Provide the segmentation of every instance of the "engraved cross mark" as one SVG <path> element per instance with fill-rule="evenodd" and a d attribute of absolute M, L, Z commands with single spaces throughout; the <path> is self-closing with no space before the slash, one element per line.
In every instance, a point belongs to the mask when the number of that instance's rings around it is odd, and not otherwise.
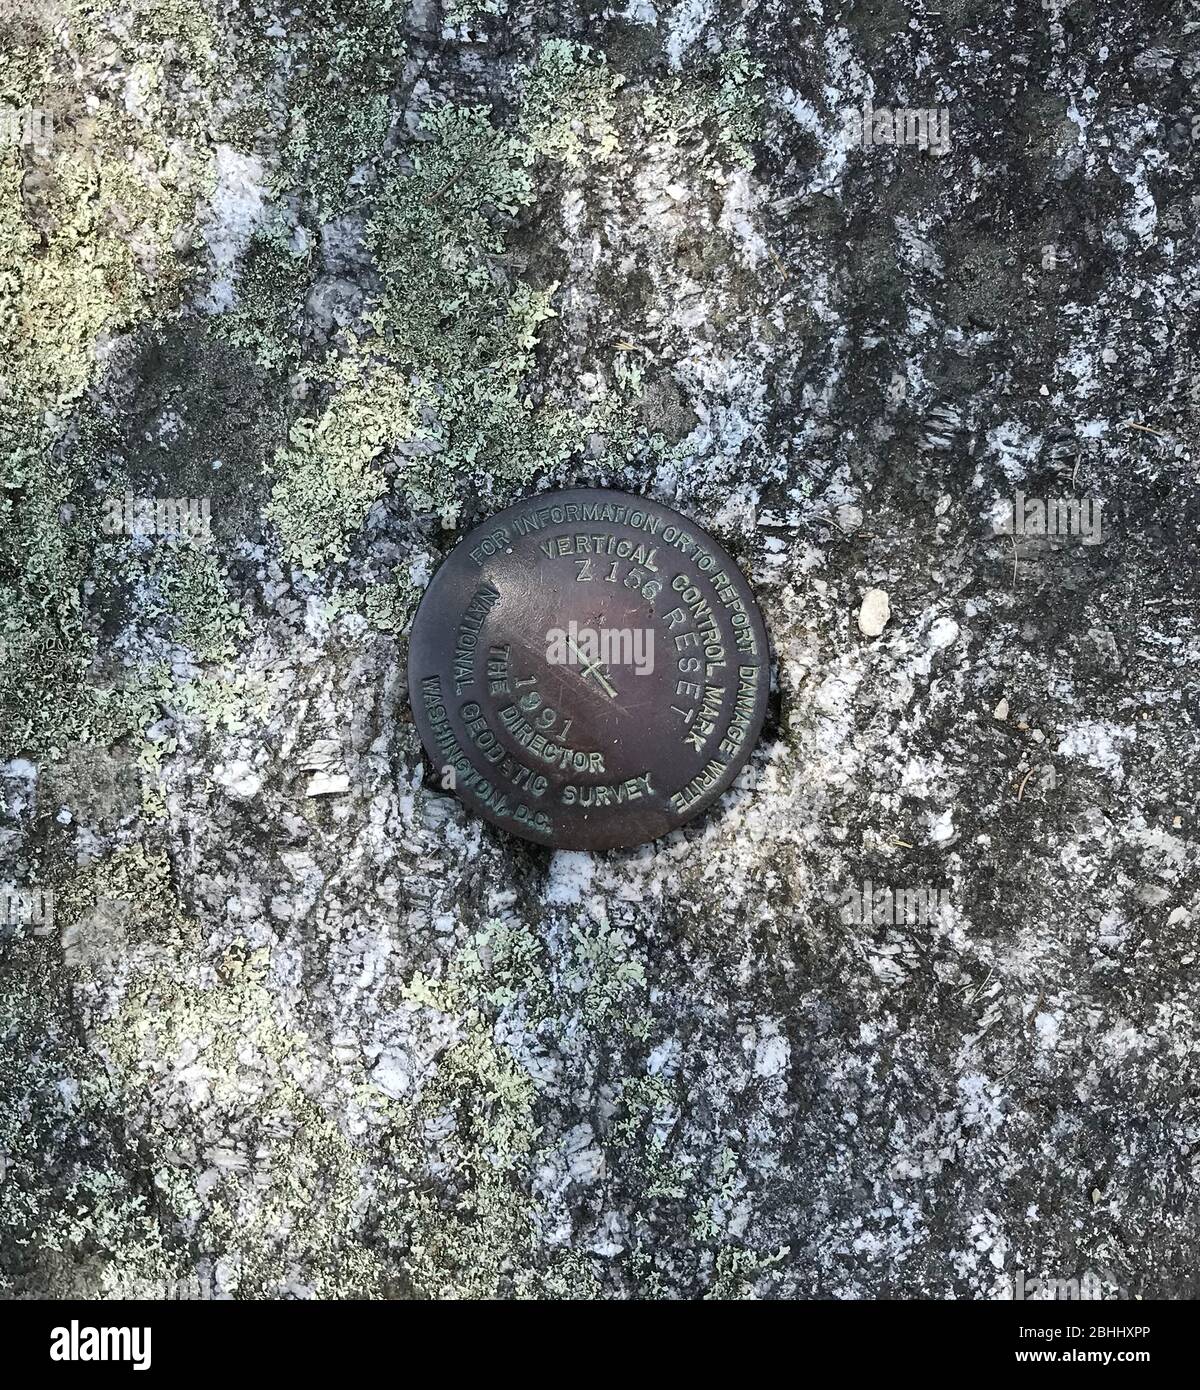
<path fill-rule="evenodd" d="M 602 664 L 599 660 L 589 663 L 587 658 L 574 641 L 568 636 L 568 642 L 571 648 L 583 664 L 582 678 L 585 679 L 590 675 L 594 674 L 598 682 L 610 698 L 616 698 L 616 691 L 601 670 Z"/>

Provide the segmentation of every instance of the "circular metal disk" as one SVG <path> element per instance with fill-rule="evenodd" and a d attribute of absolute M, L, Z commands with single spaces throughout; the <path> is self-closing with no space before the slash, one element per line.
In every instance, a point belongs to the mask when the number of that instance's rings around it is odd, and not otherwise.
<path fill-rule="evenodd" d="M 548 847 L 599 850 L 651 841 L 699 815 L 727 789 L 745 763 L 761 731 L 769 689 L 769 648 L 762 617 L 744 577 L 712 537 L 680 514 L 657 503 L 616 491 L 585 489 L 539 494 L 496 514 L 460 541 L 431 581 L 414 620 L 410 644 L 409 687 L 415 722 L 440 780 L 473 810 L 508 831 Z"/>

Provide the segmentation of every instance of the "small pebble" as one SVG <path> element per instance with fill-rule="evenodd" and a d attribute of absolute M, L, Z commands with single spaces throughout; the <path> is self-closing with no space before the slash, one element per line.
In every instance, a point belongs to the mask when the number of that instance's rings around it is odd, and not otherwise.
<path fill-rule="evenodd" d="M 950 617 L 943 617 L 936 620 L 931 626 L 928 636 L 928 644 L 936 650 L 944 649 L 950 646 L 958 639 L 960 632 L 957 622 Z"/>
<path fill-rule="evenodd" d="M 858 625 L 863 634 L 869 637 L 877 637 L 882 633 L 890 618 L 890 605 L 887 593 L 883 589 L 874 588 L 867 591 L 863 598 L 858 617 Z"/>

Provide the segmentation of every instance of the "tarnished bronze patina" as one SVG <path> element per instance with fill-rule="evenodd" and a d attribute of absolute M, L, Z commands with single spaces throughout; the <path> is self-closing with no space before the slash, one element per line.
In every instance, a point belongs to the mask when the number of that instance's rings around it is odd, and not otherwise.
<path fill-rule="evenodd" d="M 765 713 L 769 684 L 769 650 L 762 618 L 744 577 L 713 538 L 678 513 L 653 501 L 610 490 L 582 489 L 536 495 L 495 515 L 460 541 L 430 583 L 413 623 L 408 684 L 416 724 L 443 786 L 453 789 L 471 809 L 512 833 L 553 848 L 600 850 L 654 840 L 703 812 L 730 786 L 757 741 Z"/>

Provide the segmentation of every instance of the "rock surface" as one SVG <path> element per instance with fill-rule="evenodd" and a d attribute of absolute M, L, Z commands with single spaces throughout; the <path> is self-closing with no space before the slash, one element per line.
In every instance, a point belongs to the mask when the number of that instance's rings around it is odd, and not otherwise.
<path fill-rule="evenodd" d="M 1195 314 L 1198 296 L 1195 24 L 1107 7 L 776 3 L 749 7 L 300 0 L 280 11 L 199 0 L 123 0 L 108 13 L 62 0 L 37 11 L 0 4 L 0 99 L 52 111 L 53 143 L 0 145 L 0 659 L 0 1048 L 0 1285 L 8 1296 L 1010 1297 L 1017 1276 L 1098 1277 L 1106 1291 L 1194 1298 L 1200 1249 L 1197 919 L 1200 915 Z M 652 847 L 601 856 L 540 851 L 471 820 L 425 766 L 407 707 L 404 638 L 416 598 L 458 533 L 527 490 L 578 483 L 656 495 L 713 531 L 755 584 L 777 656 L 777 686 L 759 750 L 719 810 Z M 866 641 L 854 618 L 868 588 L 890 594 L 893 617 Z"/>

